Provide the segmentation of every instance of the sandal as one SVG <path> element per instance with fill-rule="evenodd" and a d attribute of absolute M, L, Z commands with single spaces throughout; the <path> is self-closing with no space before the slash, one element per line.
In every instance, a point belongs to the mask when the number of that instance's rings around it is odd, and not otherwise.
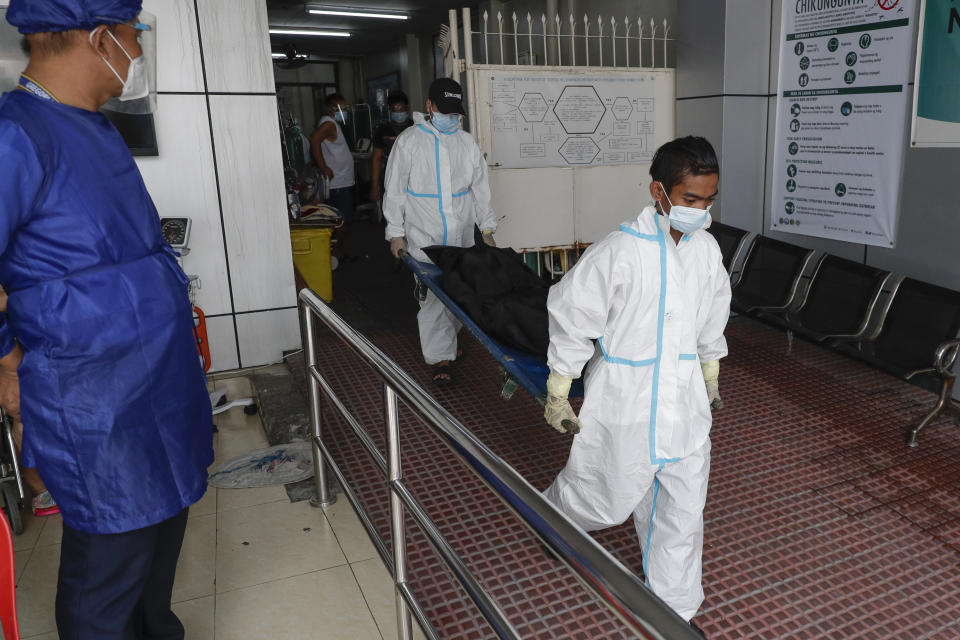
<path fill-rule="evenodd" d="M 452 381 L 452 372 L 449 360 L 444 362 L 434 365 L 432 381 L 439 386 L 444 386 L 449 385 Z"/>

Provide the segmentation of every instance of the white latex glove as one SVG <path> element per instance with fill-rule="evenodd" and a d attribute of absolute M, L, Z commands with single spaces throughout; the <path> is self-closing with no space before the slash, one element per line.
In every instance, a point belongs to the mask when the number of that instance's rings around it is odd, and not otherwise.
<path fill-rule="evenodd" d="M 580 432 L 581 423 L 569 402 L 568 397 L 573 378 L 564 376 L 551 372 L 547 381 L 547 389 L 548 395 L 545 405 L 544 418 L 553 428 L 562 433 L 570 432 L 576 434 Z"/>
<path fill-rule="evenodd" d="M 494 231 L 490 229 L 482 231 L 482 238 L 485 244 L 492 247 L 496 247 L 497 246 L 493 236 L 494 235 Z"/>
<path fill-rule="evenodd" d="M 723 402 L 719 392 L 718 380 L 720 365 L 719 360 L 700 363 L 704 378 L 708 397 L 711 409 L 718 410 L 723 408 Z"/>
<path fill-rule="evenodd" d="M 390 239 L 390 250 L 393 256 L 399 259 L 401 251 L 407 252 L 407 245 L 404 237 L 399 237 Z"/>

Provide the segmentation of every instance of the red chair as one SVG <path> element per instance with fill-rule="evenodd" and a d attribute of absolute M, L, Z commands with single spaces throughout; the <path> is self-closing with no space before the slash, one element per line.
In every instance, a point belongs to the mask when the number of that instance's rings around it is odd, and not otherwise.
<path fill-rule="evenodd" d="M 10 525 L 4 513 L 0 520 L 0 619 L 5 640 L 19 640 L 20 636 L 18 628 L 16 607 L 15 574 L 13 543 L 13 537 Z"/>

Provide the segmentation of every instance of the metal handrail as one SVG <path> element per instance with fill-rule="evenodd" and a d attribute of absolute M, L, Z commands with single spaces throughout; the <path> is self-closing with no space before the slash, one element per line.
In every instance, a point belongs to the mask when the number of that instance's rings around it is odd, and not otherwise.
<path fill-rule="evenodd" d="M 688 624 L 650 590 L 642 582 L 556 508 L 509 465 L 489 449 L 365 337 L 352 328 L 313 292 L 305 288 L 299 295 L 310 396 L 315 471 L 318 496 L 314 504 L 321 507 L 333 502 L 327 483 L 324 459 L 344 484 L 344 478 L 322 440 L 321 394 L 333 395 L 317 367 L 315 326 L 317 318 L 367 364 L 383 382 L 388 453 L 386 462 L 389 483 L 393 548 L 392 563 L 383 558 L 394 575 L 399 640 L 411 639 L 411 615 L 415 616 L 429 637 L 437 637 L 425 613 L 414 598 L 407 581 L 404 524 L 406 507 L 499 638 L 517 639 L 521 637 L 449 544 L 402 481 L 397 400 L 401 401 L 503 500 L 528 528 L 555 552 L 582 584 L 633 631 L 641 637 L 659 640 L 694 640 L 699 637 Z M 343 414 L 355 432 L 360 426 L 339 400 L 332 398 L 334 407 Z M 380 539 L 368 517 L 361 520 L 374 541 Z M 363 511 L 354 493 L 345 486 L 345 494 L 358 511 Z M 383 557 L 386 546 L 381 542 L 377 547 Z M 360 437 L 365 446 L 373 443 Z"/>

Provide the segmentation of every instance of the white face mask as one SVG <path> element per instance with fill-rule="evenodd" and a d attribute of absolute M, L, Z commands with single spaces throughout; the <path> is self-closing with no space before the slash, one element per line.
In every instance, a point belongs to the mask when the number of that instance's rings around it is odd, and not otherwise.
<path fill-rule="evenodd" d="M 433 124 L 440 132 L 449 134 L 459 129 L 460 123 L 460 118 L 459 114 L 443 114 L 438 112 L 434 112 L 431 117 L 431 121 Z"/>
<path fill-rule="evenodd" d="M 694 232 L 705 226 L 709 227 L 710 223 L 712 219 L 709 212 L 712 204 L 705 209 L 701 209 L 679 205 L 674 205 L 670 200 L 666 190 L 662 183 L 659 183 L 671 208 L 667 217 L 672 228 L 685 234 L 689 234 Z"/>
<path fill-rule="evenodd" d="M 130 61 L 126 79 L 122 78 L 112 64 L 104 56 L 100 57 L 123 85 L 123 90 L 118 99 L 122 101 L 134 100 L 146 97 L 149 93 L 149 84 L 145 59 L 142 55 L 133 59 L 126 50 L 108 29 L 107 34 L 113 39 Z M 93 31 L 89 38 L 92 45 Z"/>

